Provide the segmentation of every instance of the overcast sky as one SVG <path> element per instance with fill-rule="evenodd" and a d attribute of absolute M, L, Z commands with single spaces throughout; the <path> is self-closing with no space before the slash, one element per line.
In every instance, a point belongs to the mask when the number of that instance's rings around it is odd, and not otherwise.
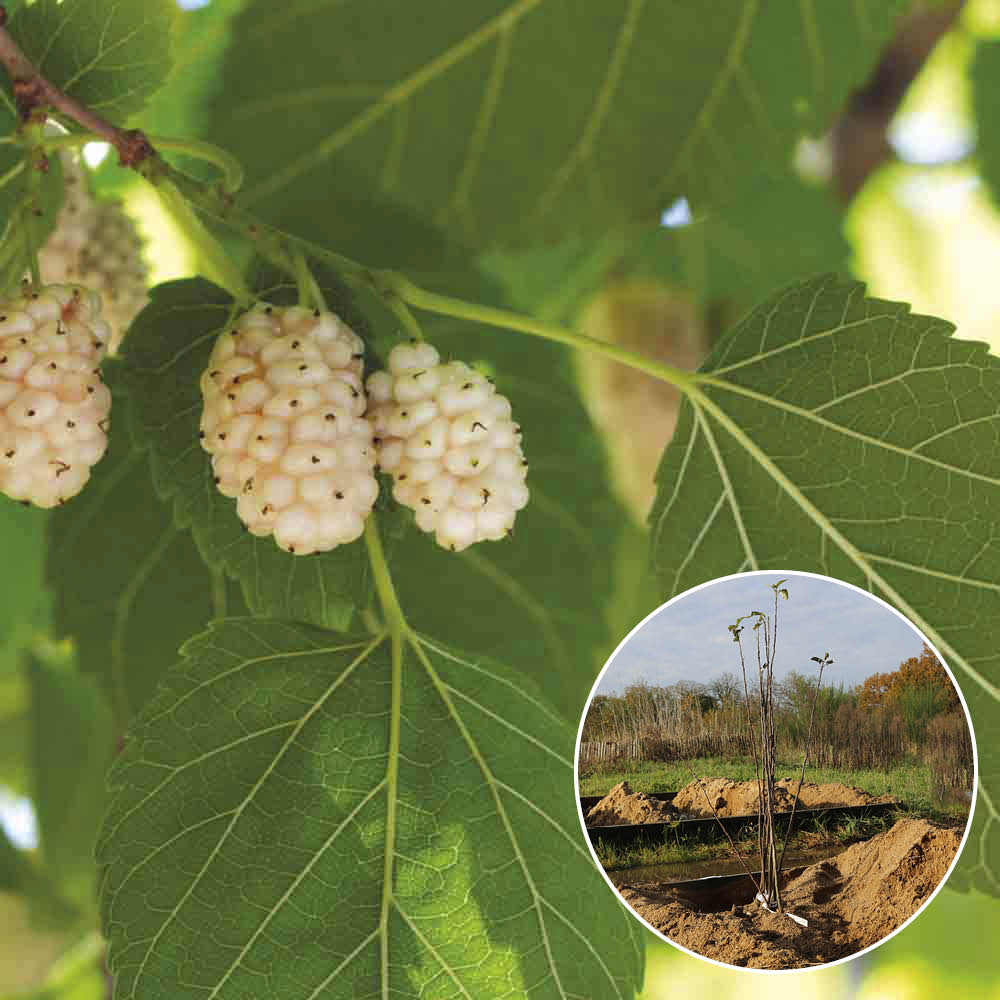
<path fill-rule="evenodd" d="M 791 599 L 779 601 L 775 678 L 780 679 L 792 671 L 814 675 L 817 665 L 809 659 L 829 652 L 835 663 L 824 671 L 824 683 L 851 687 L 876 672 L 894 671 L 905 658 L 919 655 L 923 640 L 913 627 L 866 593 L 819 577 L 790 575 L 786 584 Z M 599 693 L 616 693 L 639 679 L 655 685 L 669 685 L 682 680 L 706 683 L 726 671 L 740 675 L 739 653 L 726 626 L 753 609 L 773 613 L 773 595 L 769 585 L 783 576 L 776 573 L 746 574 L 699 589 L 655 613 L 620 648 L 598 684 Z M 756 640 L 750 627 L 742 635 L 747 664 L 756 664 Z"/>

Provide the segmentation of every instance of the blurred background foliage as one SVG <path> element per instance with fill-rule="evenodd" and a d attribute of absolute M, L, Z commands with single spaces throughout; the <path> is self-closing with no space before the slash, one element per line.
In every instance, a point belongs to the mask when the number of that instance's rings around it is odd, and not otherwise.
<path fill-rule="evenodd" d="M 915 2 L 867 83 L 856 91 L 826 135 L 803 140 L 785 177 L 769 177 L 737 202 L 705 212 L 681 198 L 666 209 L 660 224 L 532 250 L 489 252 L 480 262 L 520 307 L 687 367 L 695 367 L 710 345 L 744 310 L 786 282 L 825 270 L 850 270 L 877 296 L 902 301 L 957 324 L 958 336 L 987 342 L 1000 354 L 1000 0 Z M 65 670 L 73 649 L 51 639 L 50 599 L 43 584 L 45 513 L 0 503 L 4 572 L 0 579 L 0 996 L 95 1000 L 108 995 L 91 895 L 85 888 L 89 828 L 100 813 L 102 789 L 88 780 L 113 750 L 93 738 L 107 709 L 95 687 Z M 1000 999 L 994 952 L 1000 929 L 1000 907 L 994 898 L 943 891 L 916 922 L 858 961 L 814 972 L 769 977 L 713 967 L 650 936 L 645 997 L 859 997 L 868 1000 L 921 1000 L 944 994 Z M 620 547 L 618 572 L 626 579 L 645 555 L 641 525 L 652 496 L 652 471 L 673 429 L 678 401 L 675 391 L 626 371 L 580 358 L 581 386 L 596 421 L 607 435 L 619 490 L 636 520 Z M 206 136 L 208 108 L 241 0 L 178 0 L 174 69 L 168 85 L 140 118 L 151 134 Z M 99 190 L 119 193 L 145 233 L 153 282 L 190 275 L 199 261 L 153 194 L 95 144 L 84 151 Z M 608 611 L 610 627 L 620 636 L 646 612 L 641 596 L 625 591 Z M 68 737 L 57 753 L 31 739 L 39 718 L 59 719 Z M 63 772 L 66 797 L 39 797 L 35 791 L 52 771 Z M 651 413 L 659 415 L 653 433 L 644 433 L 641 447 L 624 448 L 640 419 L 647 429 Z"/>

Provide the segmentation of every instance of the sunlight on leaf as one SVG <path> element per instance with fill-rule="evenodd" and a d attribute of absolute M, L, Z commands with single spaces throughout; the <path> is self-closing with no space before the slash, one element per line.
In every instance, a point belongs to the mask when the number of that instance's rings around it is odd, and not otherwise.
<path fill-rule="evenodd" d="M 479 998 L 601 996 L 630 1000 L 641 977 L 640 928 L 605 888 L 583 843 L 571 788 L 573 731 L 533 696 L 526 680 L 503 666 L 455 653 L 422 636 L 403 647 L 397 704 L 388 638 L 353 638 L 305 626 L 233 618 L 193 640 L 142 718 L 110 777 L 114 795 L 99 845 L 103 919 L 118 996 L 147 1000 L 264 995 L 288 998 L 447 995 Z"/>

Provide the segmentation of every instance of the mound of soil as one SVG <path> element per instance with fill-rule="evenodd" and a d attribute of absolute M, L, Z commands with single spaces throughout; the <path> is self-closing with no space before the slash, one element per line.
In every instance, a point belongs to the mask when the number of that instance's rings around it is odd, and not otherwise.
<path fill-rule="evenodd" d="M 685 786 L 673 799 L 674 806 L 685 814 L 703 817 L 712 817 L 709 801 L 719 816 L 755 815 L 758 808 L 758 788 L 755 780 L 740 782 L 724 778 L 702 778 Z M 873 796 L 856 787 L 837 783 L 819 784 L 807 781 L 802 784 L 798 808 L 820 808 L 842 806 L 854 806 L 899 801 L 890 796 Z M 791 810 L 798 784 L 798 778 L 785 778 L 775 783 L 775 806 L 778 811 Z"/>
<path fill-rule="evenodd" d="M 665 801 L 654 799 L 645 793 L 633 792 L 627 781 L 623 781 L 612 788 L 610 792 L 589 810 L 585 816 L 586 824 L 591 827 L 630 824 L 668 822 L 678 818 L 678 811 Z"/>
<path fill-rule="evenodd" d="M 747 889 L 748 902 L 718 913 L 699 908 L 695 895 L 657 886 L 621 886 L 622 897 L 642 918 L 673 941 L 693 951 L 731 965 L 771 969 L 797 968 L 830 962 L 866 948 L 895 930 L 923 904 L 943 878 L 961 843 L 961 830 L 920 819 L 899 820 L 889 831 L 855 845 L 834 858 L 810 866 L 781 889 L 784 909 L 809 921 L 804 928 L 784 914 L 769 913 L 751 899 L 754 889 Z"/>

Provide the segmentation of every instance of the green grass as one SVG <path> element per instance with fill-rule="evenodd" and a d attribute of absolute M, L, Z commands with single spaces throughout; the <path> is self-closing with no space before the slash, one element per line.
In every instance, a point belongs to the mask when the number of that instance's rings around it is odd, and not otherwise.
<path fill-rule="evenodd" d="M 729 843 L 721 833 L 717 839 L 708 841 L 694 837 L 682 838 L 658 845 L 622 846 L 598 841 L 595 849 L 602 866 L 609 871 L 648 865 L 689 864 L 733 857 Z M 830 822 L 811 821 L 809 825 L 794 831 L 788 843 L 788 850 L 793 852 L 829 847 L 846 847 L 855 842 L 868 839 L 889 829 L 901 814 L 897 812 L 877 816 L 861 817 L 849 817 L 833 826 Z M 753 869 L 753 859 L 759 857 L 759 845 L 756 836 L 743 836 L 735 842 L 743 858 L 748 858 Z"/>
<path fill-rule="evenodd" d="M 929 766 L 917 760 L 909 760 L 887 770 L 846 770 L 806 767 L 806 780 L 818 783 L 835 782 L 855 786 L 872 795 L 893 795 L 903 802 L 908 813 L 934 819 L 959 819 L 968 814 L 968 806 L 960 803 L 944 803 L 934 798 Z M 602 795 L 622 780 L 627 780 L 634 791 L 647 792 L 677 791 L 692 781 L 692 772 L 699 777 L 725 776 L 734 780 L 749 780 L 754 778 L 754 764 L 752 759 L 738 758 L 706 757 L 687 762 L 663 762 L 633 761 L 628 763 L 628 770 L 614 769 L 590 773 L 580 781 L 580 795 Z M 801 757 L 798 761 L 781 760 L 777 766 L 777 778 L 791 777 L 797 779 L 801 766 Z"/>

